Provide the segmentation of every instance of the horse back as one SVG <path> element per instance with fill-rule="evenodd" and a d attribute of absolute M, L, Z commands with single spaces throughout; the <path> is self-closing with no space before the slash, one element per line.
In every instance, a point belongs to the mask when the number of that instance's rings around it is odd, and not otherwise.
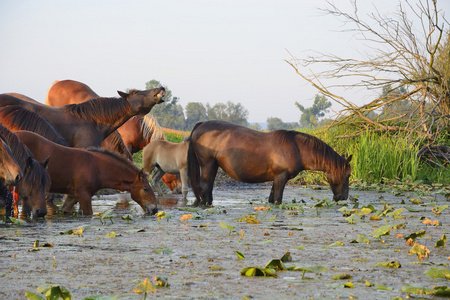
<path fill-rule="evenodd" d="M 88 100 L 101 97 L 90 88 L 90 87 L 83 83 L 77 81 L 71 80 L 63 80 L 61 81 L 57 81 L 48 89 L 46 100 L 46 104 L 51 106 L 60 107 L 69 104 L 76 104 L 84 102 Z"/>

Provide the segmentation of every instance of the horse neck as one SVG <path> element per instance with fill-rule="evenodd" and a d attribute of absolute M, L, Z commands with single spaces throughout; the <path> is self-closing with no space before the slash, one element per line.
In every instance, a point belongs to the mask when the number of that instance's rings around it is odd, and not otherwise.
<path fill-rule="evenodd" d="M 306 148 L 303 141 L 298 142 L 299 147 L 301 154 L 302 164 L 305 170 L 322 171 L 328 174 L 332 173 L 336 168 L 336 166 L 339 162 L 340 157 L 333 149 L 323 142 L 314 140 L 309 142 L 310 148 Z M 312 145 L 319 143 L 318 148 Z M 303 151 L 300 149 L 306 149 Z"/>
<path fill-rule="evenodd" d="M 135 168 L 128 164 L 124 161 L 111 155 L 105 154 L 97 158 L 98 168 L 104 172 L 100 172 L 99 177 L 102 188 L 109 188 L 122 190 L 129 191 L 132 183 L 134 182 L 136 175 Z"/>

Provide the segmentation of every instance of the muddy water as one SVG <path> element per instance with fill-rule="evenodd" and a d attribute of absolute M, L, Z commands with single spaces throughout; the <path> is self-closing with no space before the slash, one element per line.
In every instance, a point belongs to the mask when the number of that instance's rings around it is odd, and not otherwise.
<path fill-rule="evenodd" d="M 369 220 L 369 216 L 351 225 L 339 210 L 342 205 L 320 208 L 313 207 L 321 200 L 331 196 L 330 189 L 316 190 L 300 187 L 286 187 L 284 203 L 296 203 L 304 209 L 303 214 L 280 208 L 256 212 L 255 207 L 266 206 L 271 186 L 240 185 L 233 187 L 217 187 L 214 191 L 214 209 L 192 212 L 181 202 L 181 196 L 171 195 L 160 198 L 160 209 L 166 213 L 166 218 L 159 220 L 154 216 L 144 216 L 141 209 L 133 202 L 117 205 L 130 197 L 126 194 L 93 197 L 94 213 L 112 209 L 111 219 L 101 220 L 97 217 L 57 216 L 41 221 L 18 225 L 0 227 L 0 299 L 25 299 L 25 293 L 45 284 L 61 285 L 67 288 L 75 299 L 96 295 L 118 295 L 120 299 L 143 299 L 132 290 L 145 278 L 152 280 L 156 276 L 165 276 L 171 286 L 159 289 L 151 296 L 167 299 L 241 299 L 245 297 L 259 299 L 330 299 L 355 297 L 359 299 L 390 299 L 397 296 L 407 296 L 399 289 L 408 284 L 418 284 L 428 287 L 448 285 L 448 281 L 430 278 L 423 273 L 432 267 L 449 266 L 450 248 L 434 248 L 435 243 L 444 234 L 449 235 L 449 208 L 437 217 L 431 210 L 432 206 L 449 204 L 443 196 L 421 197 L 409 193 L 399 196 L 389 193 L 351 191 L 358 196 L 359 207 L 370 204 L 380 210 L 385 202 L 397 209 L 406 206 L 416 208 L 417 212 L 402 211 L 400 219 L 387 218 L 379 221 Z M 281 257 L 288 251 L 293 259 L 286 266 L 323 266 L 329 268 L 320 274 L 306 273 L 302 280 L 302 272 L 289 271 L 277 272 L 278 278 L 242 277 L 239 272 L 246 267 L 264 267 L 270 260 Z M 398 234 L 406 235 L 425 229 L 427 234 L 417 241 L 431 250 L 429 256 L 419 263 L 417 257 L 407 253 L 411 249 Z M 387 222 L 392 225 L 404 223 L 404 228 L 395 230 L 378 240 L 370 235 L 376 229 Z M 395 260 L 402 264 L 400 269 L 378 267 L 373 264 Z M 36 240 L 45 243 L 51 243 L 54 247 L 38 247 L 39 251 L 29 251 Z M 440 221 L 441 226 L 428 226 L 422 223 L 421 217 Z M 238 221 L 251 214 L 261 223 L 255 224 Z M 336 280 L 330 278 L 342 272 L 351 275 L 352 279 Z M 85 225 L 85 231 L 80 234 L 60 234 L 75 229 Z M 355 242 L 360 233 L 370 239 L 368 244 Z M 194 218 L 181 222 L 181 215 L 192 214 Z M 412 204 L 409 198 L 419 198 L 424 204 Z M 245 259 L 239 261 L 235 251 L 243 252 Z M 120 217 L 132 215 L 133 221 L 125 221 Z M 353 283 L 354 288 L 343 288 L 343 283 Z M 232 227 L 232 231 L 221 226 L 220 221 Z M 352 208 L 355 202 L 348 200 L 348 208 Z M 192 203 L 194 197 L 190 194 L 188 203 Z M 111 237 L 113 231 L 117 236 Z"/>

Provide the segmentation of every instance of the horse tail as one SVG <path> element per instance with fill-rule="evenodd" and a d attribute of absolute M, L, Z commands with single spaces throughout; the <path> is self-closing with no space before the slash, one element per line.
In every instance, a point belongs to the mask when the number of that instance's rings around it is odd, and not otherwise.
<path fill-rule="evenodd" d="M 203 122 L 199 122 L 195 124 L 192 130 L 188 140 L 189 144 L 188 149 L 187 159 L 188 163 L 188 176 L 190 180 L 191 187 L 197 200 L 196 202 L 201 201 L 200 178 L 200 169 L 198 160 L 195 152 L 193 143 L 192 136 L 196 128 L 200 126 Z"/>

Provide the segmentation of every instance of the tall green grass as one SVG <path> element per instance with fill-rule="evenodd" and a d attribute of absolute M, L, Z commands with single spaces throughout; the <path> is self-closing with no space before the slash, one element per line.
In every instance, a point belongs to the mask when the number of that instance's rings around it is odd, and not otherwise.
<path fill-rule="evenodd" d="M 382 182 L 384 178 L 401 180 L 406 178 L 417 179 L 419 164 L 417 157 L 419 146 L 415 143 L 411 142 L 407 137 L 383 135 L 366 132 L 359 137 L 357 152 L 354 158 L 353 165 L 353 170 L 354 177 L 369 183 L 377 183 Z"/>

